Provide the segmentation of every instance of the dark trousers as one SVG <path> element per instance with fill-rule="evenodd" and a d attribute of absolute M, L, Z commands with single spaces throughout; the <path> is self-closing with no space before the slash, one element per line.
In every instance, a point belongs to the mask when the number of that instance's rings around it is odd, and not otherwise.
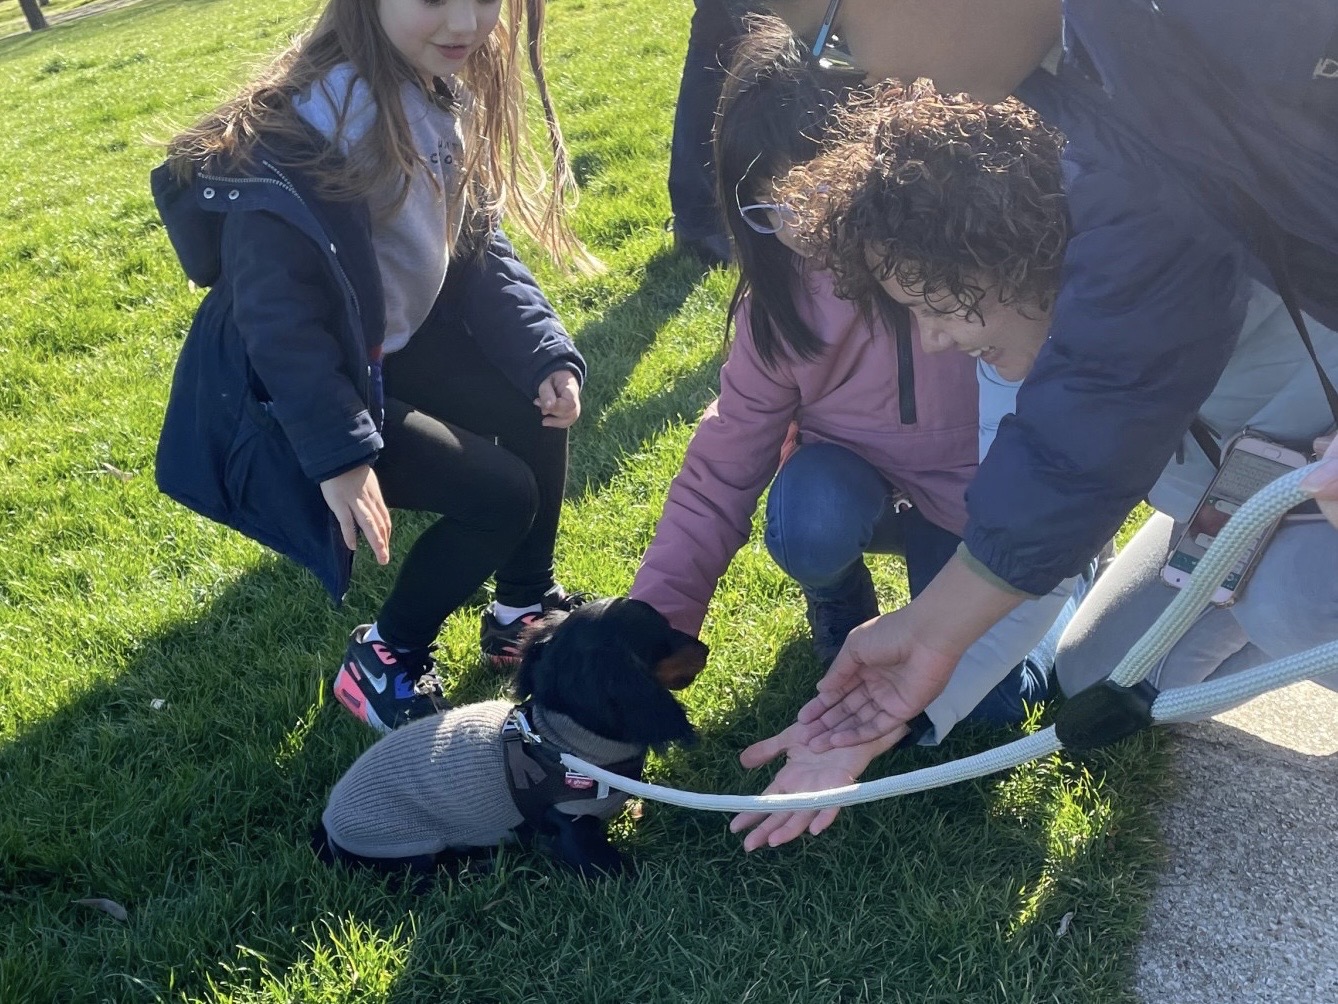
<path fill-rule="evenodd" d="M 697 240 L 726 233 L 716 201 L 711 147 L 714 119 L 724 80 L 724 71 L 733 43 L 740 33 L 740 25 L 728 8 L 727 0 L 696 0 L 674 121 L 668 187 L 676 237 L 682 240 Z"/>
<path fill-rule="evenodd" d="M 397 579 L 378 616 L 378 628 L 386 639 L 402 646 L 425 646 L 435 639 L 446 617 L 495 573 L 497 601 L 514 607 L 535 604 L 554 583 L 553 554 L 567 471 L 568 439 L 566 430 L 542 427 L 540 410 L 489 361 L 463 325 L 437 319 L 435 312 L 406 348 L 385 358 L 385 446 L 375 468 L 387 506 L 439 514 L 440 518 L 421 534 L 406 554 Z"/>

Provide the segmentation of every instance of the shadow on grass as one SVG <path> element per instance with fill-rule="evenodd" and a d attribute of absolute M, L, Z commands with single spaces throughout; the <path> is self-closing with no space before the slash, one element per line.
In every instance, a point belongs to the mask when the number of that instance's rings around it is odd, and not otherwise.
<path fill-rule="evenodd" d="M 759 980 L 776 989 L 773 1000 L 814 1000 L 814 980 L 823 980 L 822 1000 L 1025 1000 L 1019 988 L 1044 986 L 1064 1000 L 1105 1000 L 1122 985 L 1119 953 L 1128 950 L 1127 931 L 1094 954 L 1051 936 L 1058 917 L 1079 902 L 1093 919 L 1112 911 L 1130 859 L 1115 837 L 1141 833 L 1133 803 L 1076 802 L 1105 820 L 1055 851 L 1051 819 L 1071 810 L 1053 771 L 1110 788 L 1101 762 L 1017 774 L 1021 781 L 989 779 L 846 810 L 824 837 L 745 857 L 724 816 L 657 805 L 615 824 L 615 837 L 638 864 L 638 876 L 625 882 L 583 883 L 530 853 L 505 852 L 494 870 L 415 893 L 380 877 L 324 868 L 306 844 L 331 785 L 373 737 L 324 696 L 346 626 L 301 572 L 275 559 L 226 587 L 200 614 L 127 652 L 125 670 L 114 682 L 89 689 L 0 749 L 0 777 L 7 779 L 0 815 L 0 931 L 30 949 L 0 961 L 0 985 L 13 1001 L 219 999 L 210 982 L 237 1001 L 336 1000 L 356 989 L 373 999 L 453 1001 L 744 999 Z M 656 762 L 656 781 L 692 790 L 759 792 L 771 772 L 745 772 L 736 760 L 740 748 L 787 725 L 820 673 L 803 635 L 783 646 L 760 687 L 703 727 L 700 743 Z M 892 754 L 872 765 L 869 777 L 942 761 L 999 741 L 995 736 L 955 738 L 943 748 Z M 72 900 L 106 896 L 130 911 L 125 924 Z M 1135 761 L 1116 750 L 1114 771 Z"/>
<path fill-rule="evenodd" d="M 720 360 L 714 359 L 675 376 L 673 382 L 648 398 L 630 404 L 622 400 L 625 385 L 644 356 L 653 347 L 657 333 L 678 311 L 701 280 L 701 270 L 691 258 L 666 249 L 649 260 L 638 289 L 573 334 L 589 363 L 590 375 L 583 391 L 583 415 L 573 432 L 573 440 L 581 445 L 574 450 L 568 482 L 569 498 L 598 491 L 615 476 L 624 457 L 669 422 L 685 415 L 697 415 L 711 399 Z"/>
<path fill-rule="evenodd" d="M 243 945 L 259 951 L 281 947 L 290 907 L 328 881 L 303 844 L 318 799 L 368 739 L 326 699 L 327 678 L 343 647 L 339 619 L 304 574 L 276 559 L 228 586 L 194 620 L 179 624 L 131 653 L 115 682 L 93 687 L 0 749 L 0 772 L 8 788 L 0 818 L 0 879 L 11 938 L 26 928 L 32 947 L 19 972 L 0 972 L 6 1000 L 143 999 L 143 991 L 165 992 L 172 981 L 187 986 Z M 131 916 L 125 925 L 71 900 L 104 896 L 124 906 Z"/>

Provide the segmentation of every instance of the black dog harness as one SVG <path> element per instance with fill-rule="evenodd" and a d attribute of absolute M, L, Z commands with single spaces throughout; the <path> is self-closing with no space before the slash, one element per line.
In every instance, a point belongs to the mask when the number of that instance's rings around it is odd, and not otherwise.
<path fill-rule="evenodd" d="M 560 748 L 550 739 L 544 739 L 531 727 L 532 704 L 527 701 L 512 709 L 502 727 L 508 787 L 515 805 L 529 825 L 540 830 L 547 810 L 556 804 L 578 800 L 607 798 L 611 792 L 609 785 L 566 767 L 560 760 L 561 754 L 568 751 Z M 645 759 L 644 754 L 606 765 L 604 769 L 634 780 L 641 779 Z"/>

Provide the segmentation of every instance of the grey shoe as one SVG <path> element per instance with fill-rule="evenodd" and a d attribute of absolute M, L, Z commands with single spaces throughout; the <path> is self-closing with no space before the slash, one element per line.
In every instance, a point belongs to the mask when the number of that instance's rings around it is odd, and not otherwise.
<path fill-rule="evenodd" d="M 811 629 L 815 654 L 825 668 L 834 660 L 852 629 L 877 616 L 879 612 L 876 594 L 870 572 L 862 560 L 855 564 L 842 582 L 819 590 L 802 588 L 807 602 L 806 618 Z"/>

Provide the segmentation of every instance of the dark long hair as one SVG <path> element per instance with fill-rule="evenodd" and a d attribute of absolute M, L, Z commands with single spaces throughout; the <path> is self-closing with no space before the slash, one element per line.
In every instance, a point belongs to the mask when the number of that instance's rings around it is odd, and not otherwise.
<path fill-rule="evenodd" d="M 734 51 L 718 108 L 713 149 L 718 198 L 740 271 L 724 327 L 728 342 L 733 318 L 747 298 L 752 335 L 763 364 L 773 367 L 786 357 L 812 360 L 822 353 L 823 341 L 803 322 L 795 302 L 794 287 L 802 281 L 804 261 L 774 236 L 756 233 L 739 213 L 739 205 L 767 201 L 763 196 L 772 181 L 817 156 L 832 113 L 849 91 L 848 81 L 814 66 L 803 44 L 780 19 L 764 15 L 749 15 L 747 29 Z"/>

